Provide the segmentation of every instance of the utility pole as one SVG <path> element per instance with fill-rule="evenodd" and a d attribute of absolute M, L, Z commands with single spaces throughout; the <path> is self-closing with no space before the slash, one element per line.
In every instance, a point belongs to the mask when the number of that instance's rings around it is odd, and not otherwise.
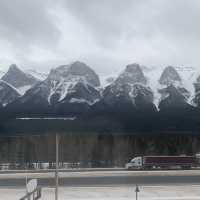
<path fill-rule="evenodd" d="M 28 194 L 27 183 L 28 185 L 28 173 L 27 168 L 27 164 L 26 162 L 25 166 L 26 178 L 25 176 L 26 186 L 26 194 Z"/>
<path fill-rule="evenodd" d="M 59 179 L 58 175 L 59 165 L 59 136 L 57 132 L 56 134 L 56 162 L 55 177 L 55 185 L 56 183 L 55 188 L 55 200 L 58 200 L 58 193 Z"/>

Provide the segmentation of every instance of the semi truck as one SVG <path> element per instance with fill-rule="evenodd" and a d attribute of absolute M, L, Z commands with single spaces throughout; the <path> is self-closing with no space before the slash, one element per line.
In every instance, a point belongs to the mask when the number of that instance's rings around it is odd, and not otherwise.
<path fill-rule="evenodd" d="M 199 160 L 200 162 L 199 156 L 195 155 L 196 156 L 188 156 L 182 155 L 184 156 L 139 156 L 132 159 L 125 166 L 126 169 L 167 169 L 174 168 L 189 169 L 193 167 L 198 167 L 200 163 Z"/>

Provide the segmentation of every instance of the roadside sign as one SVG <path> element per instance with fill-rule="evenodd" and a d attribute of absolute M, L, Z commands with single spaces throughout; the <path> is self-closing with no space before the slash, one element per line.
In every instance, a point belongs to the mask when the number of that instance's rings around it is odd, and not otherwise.
<path fill-rule="evenodd" d="M 37 179 L 33 179 L 29 181 L 26 186 L 28 194 L 29 193 L 31 193 L 35 190 L 36 190 L 38 183 L 37 184 Z"/>

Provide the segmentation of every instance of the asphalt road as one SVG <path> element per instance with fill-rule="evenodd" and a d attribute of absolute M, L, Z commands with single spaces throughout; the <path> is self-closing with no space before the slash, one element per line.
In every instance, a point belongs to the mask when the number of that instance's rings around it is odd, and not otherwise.
<path fill-rule="evenodd" d="M 200 170 L 191 170 L 187 171 L 102 171 L 80 172 L 60 172 L 59 175 L 60 176 L 59 181 L 59 186 L 80 187 L 86 187 L 93 186 L 97 187 L 106 186 L 135 185 L 135 184 L 144 185 L 200 185 Z M 19 173 L 17 174 L 0 174 L 0 187 L 25 187 L 25 181 L 26 173 Z M 54 176 L 54 172 L 48 173 L 28 173 L 27 175 L 28 179 L 37 178 L 40 186 L 45 187 L 52 187 L 55 185 Z"/>

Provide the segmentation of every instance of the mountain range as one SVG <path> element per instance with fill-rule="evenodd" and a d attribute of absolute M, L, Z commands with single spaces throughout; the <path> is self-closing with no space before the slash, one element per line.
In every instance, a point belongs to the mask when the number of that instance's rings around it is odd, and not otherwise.
<path fill-rule="evenodd" d="M 63 65 L 51 70 L 49 74 L 38 73 L 34 70 L 23 71 L 14 64 L 3 75 L 0 81 L 0 103 L 2 115 L 7 115 L 16 118 L 34 117 L 37 116 L 41 117 L 64 116 L 83 119 L 89 123 L 98 124 L 105 120 L 111 122 L 110 126 L 126 129 L 150 129 L 154 127 L 164 127 L 168 129 L 198 129 L 200 124 L 199 116 L 200 100 L 200 74 L 193 73 L 179 73 L 178 67 L 167 66 L 160 72 L 135 63 L 127 65 L 123 71 L 118 76 L 109 78 L 108 77 L 106 85 L 101 85 L 100 79 L 93 69 L 84 63 L 77 61 L 67 65 Z M 186 75 L 189 78 L 185 79 Z"/>

